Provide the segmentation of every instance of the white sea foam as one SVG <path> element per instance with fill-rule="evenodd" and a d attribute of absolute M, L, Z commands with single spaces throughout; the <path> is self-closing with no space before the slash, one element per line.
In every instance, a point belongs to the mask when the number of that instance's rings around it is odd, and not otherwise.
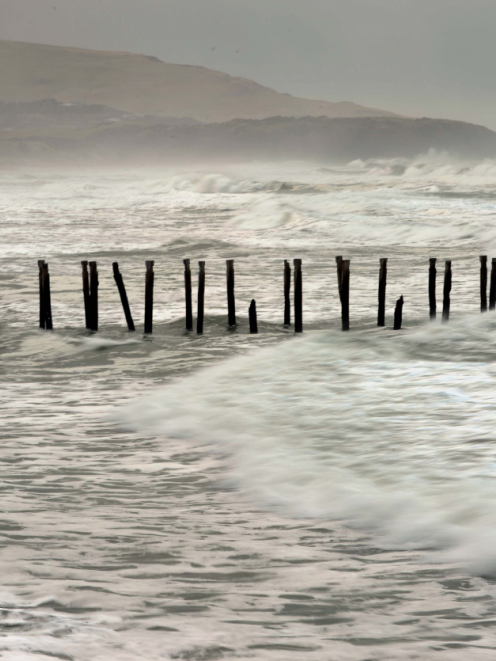
<path fill-rule="evenodd" d="M 439 549 L 442 559 L 459 561 L 475 572 L 496 572 L 496 449 L 496 394 L 496 348 L 493 342 L 496 320 L 489 316 L 463 320 L 448 327 L 434 324 L 403 337 L 380 334 L 348 336 L 334 333 L 319 333 L 223 363 L 156 393 L 150 401 L 141 401 L 125 415 L 133 427 L 202 441 L 227 454 L 229 479 L 254 499 L 283 508 L 289 514 L 342 520 L 378 533 L 382 544 L 388 547 Z"/>

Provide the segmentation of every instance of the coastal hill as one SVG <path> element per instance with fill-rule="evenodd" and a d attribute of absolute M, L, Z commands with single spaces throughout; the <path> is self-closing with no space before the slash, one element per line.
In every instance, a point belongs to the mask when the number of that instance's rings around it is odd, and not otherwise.
<path fill-rule="evenodd" d="M 411 119 L 349 103 L 336 103 L 302 99 L 279 93 L 254 82 L 199 67 L 162 63 L 154 57 L 0 41 L 0 164 L 4 167 L 13 164 L 141 164 L 260 160 L 269 161 L 294 159 L 340 163 L 356 159 L 400 157 L 410 158 L 434 150 L 448 152 L 458 158 L 496 158 L 496 133 L 481 126 L 442 119 Z"/>
<path fill-rule="evenodd" d="M 31 102 L 53 99 L 60 102 L 104 106 L 136 115 L 152 115 L 160 117 L 186 117 L 203 122 L 222 122 L 237 118 L 262 119 L 273 116 L 301 117 L 306 116 L 347 117 L 394 116 L 391 112 L 364 107 L 350 102 L 335 102 L 303 99 L 277 92 L 247 79 L 232 76 L 202 67 L 165 63 L 152 56 L 117 52 L 105 52 L 0 40 L 0 102 L 8 103 Z"/>

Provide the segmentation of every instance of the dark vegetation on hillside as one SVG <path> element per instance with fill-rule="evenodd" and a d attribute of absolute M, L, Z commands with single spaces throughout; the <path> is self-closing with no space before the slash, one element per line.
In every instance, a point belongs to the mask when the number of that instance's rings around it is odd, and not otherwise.
<path fill-rule="evenodd" d="M 341 118 L 313 117 L 297 118 L 276 117 L 263 120 L 238 120 L 217 124 L 195 124 L 161 120 L 158 124 L 154 118 L 130 116 L 105 117 L 112 110 L 101 106 L 89 106 L 85 108 L 54 109 L 54 115 L 62 115 L 66 118 L 98 116 L 98 121 L 85 125 L 82 120 L 77 131 L 70 127 L 72 119 L 59 123 L 57 130 L 33 131 L 1 131 L 0 136 L 0 160 L 14 159 L 19 161 L 92 163 L 109 164 L 154 164 L 260 160 L 271 161 L 295 159 L 341 163 L 356 159 L 403 157 L 410 158 L 434 149 L 462 158 L 496 158 L 496 133 L 481 126 L 447 120 L 394 118 Z"/>

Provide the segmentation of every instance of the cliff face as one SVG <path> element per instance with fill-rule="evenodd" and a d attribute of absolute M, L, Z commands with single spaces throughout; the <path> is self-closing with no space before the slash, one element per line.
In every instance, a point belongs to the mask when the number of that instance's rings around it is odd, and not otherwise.
<path fill-rule="evenodd" d="M 236 118 L 260 119 L 278 115 L 295 117 L 310 116 L 345 117 L 393 116 L 393 113 L 364 107 L 348 102 L 333 103 L 325 101 L 303 99 L 280 93 L 251 81 L 201 67 L 164 63 L 153 57 L 126 53 L 104 52 L 16 42 L 0 41 L 0 102 L 32 102 L 47 99 L 54 99 L 60 102 L 107 106 L 125 112 L 134 114 L 192 118 L 204 122 L 221 122 Z"/>

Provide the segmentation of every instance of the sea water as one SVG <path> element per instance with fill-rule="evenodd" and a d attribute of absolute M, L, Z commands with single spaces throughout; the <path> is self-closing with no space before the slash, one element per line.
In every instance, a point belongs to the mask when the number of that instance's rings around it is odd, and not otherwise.
<path fill-rule="evenodd" d="M 496 162 L 456 163 L 441 154 L 410 160 L 356 162 L 340 167 L 311 164 L 255 164 L 181 170 L 46 171 L 21 169 L 0 173 L 0 421 L 1 425 L 0 574 L 0 655 L 8 660 L 261 659 L 274 660 L 494 659 L 496 636 L 496 314 L 480 314 L 479 254 L 496 255 Z M 198 260 L 206 260 L 205 335 L 185 332 L 183 258 L 191 259 L 195 287 Z M 304 334 L 283 328 L 283 261 L 303 259 Z M 85 331 L 80 261 L 96 259 L 99 272 L 100 332 Z M 54 332 L 38 331 L 38 258 L 50 263 Z M 335 255 L 351 260 L 350 333 L 341 333 Z M 155 259 L 154 335 L 143 336 L 145 264 Z M 227 330 L 225 259 L 235 259 L 237 330 Z M 112 261 L 119 261 L 137 330 L 129 334 L 112 275 Z M 388 256 L 386 329 L 376 328 L 379 261 Z M 429 257 L 438 257 L 438 319 L 430 324 L 427 287 Z M 450 323 L 441 324 L 444 260 L 452 259 L 453 281 Z M 394 304 L 404 295 L 404 330 L 392 331 Z M 260 333 L 250 336 L 246 311 L 256 298 Z"/>

